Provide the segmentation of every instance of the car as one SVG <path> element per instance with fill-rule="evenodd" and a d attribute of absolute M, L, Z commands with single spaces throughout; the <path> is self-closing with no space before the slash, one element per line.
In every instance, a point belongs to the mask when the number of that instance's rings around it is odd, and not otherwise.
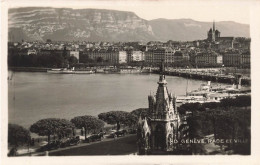
<path fill-rule="evenodd" d="M 70 145 L 78 145 L 80 142 L 80 137 L 78 136 L 71 138 L 69 142 Z"/>
<path fill-rule="evenodd" d="M 102 140 L 102 136 L 104 135 L 101 134 L 94 134 L 90 136 L 86 139 L 86 142 L 91 143 L 89 142 L 101 141 Z"/>
<path fill-rule="evenodd" d="M 49 143 L 48 144 L 43 146 L 36 150 L 39 152 L 49 151 L 52 150 L 60 148 L 61 142 L 58 140 L 54 140 L 56 141 L 53 141 Z"/>
<path fill-rule="evenodd" d="M 116 130 L 112 130 L 108 131 L 108 132 L 105 137 L 108 138 L 114 138 L 116 136 L 115 132 L 116 134 Z"/>
<path fill-rule="evenodd" d="M 61 143 L 60 147 L 62 148 L 70 146 L 70 139 L 68 137 L 67 139 L 63 139 L 61 142 Z"/>
<path fill-rule="evenodd" d="M 135 129 L 129 129 L 128 132 L 130 134 L 136 134 L 137 132 L 137 130 Z"/>
<path fill-rule="evenodd" d="M 115 134 L 117 137 L 122 136 L 126 136 L 124 135 L 128 132 L 125 130 L 120 130 L 116 132 L 115 133 Z"/>

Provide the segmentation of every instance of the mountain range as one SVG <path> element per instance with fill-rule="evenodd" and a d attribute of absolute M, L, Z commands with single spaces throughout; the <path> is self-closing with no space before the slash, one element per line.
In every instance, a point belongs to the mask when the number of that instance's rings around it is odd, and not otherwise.
<path fill-rule="evenodd" d="M 189 19 L 162 19 L 146 20 L 139 17 L 133 12 L 99 9 L 80 9 L 62 8 L 40 7 L 27 7 L 25 8 L 11 8 L 8 12 L 8 37 L 9 41 L 19 41 L 23 40 L 30 41 L 45 41 L 48 39 L 55 41 L 141 41 L 145 42 L 150 41 L 166 41 L 170 40 L 179 41 L 189 41 L 205 39 L 207 38 L 207 32 L 212 26 L 212 22 L 202 22 Z M 216 28 L 221 32 L 221 36 L 250 37 L 249 25 L 230 21 L 222 21 L 220 22 L 216 22 Z"/>

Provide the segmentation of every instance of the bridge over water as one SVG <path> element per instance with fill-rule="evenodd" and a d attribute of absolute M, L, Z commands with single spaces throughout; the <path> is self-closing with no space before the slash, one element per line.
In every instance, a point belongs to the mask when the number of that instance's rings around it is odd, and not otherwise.
<path fill-rule="evenodd" d="M 239 82 L 237 81 L 241 81 L 241 85 L 251 85 L 251 78 L 245 75 L 241 74 L 223 74 L 220 72 L 211 72 L 204 70 L 206 69 L 202 70 L 186 69 L 169 69 L 165 71 L 165 74 L 171 76 L 176 76 L 188 78 L 203 80 L 224 83 L 235 84 Z M 154 68 L 153 73 L 159 73 L 159 69 L 155 69 Z"/>

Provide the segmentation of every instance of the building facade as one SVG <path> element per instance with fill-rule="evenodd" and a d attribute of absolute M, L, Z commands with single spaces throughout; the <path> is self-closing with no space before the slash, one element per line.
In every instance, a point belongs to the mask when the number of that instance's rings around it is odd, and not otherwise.
<path fill-rule="evenodd" d="M 180 51 L 176 51 L 174 54 L 173 62 L 178 62 L 189 61 L 189 55 L 184 53 Z"/>
<path fill-rule="evenodd" d="M 119 61 L 120 65 L 122 63 L 127 63 L 127 52 L 125 51 L 119 51 Z"/>
<path fill-rule="evenodd" d="M 224 66 L 228 67 L 239 66 L 241 63 L 241 54 L 238 52 L 226 52 L 225 54 L 224 52 L 223 58 L 223 62 Z"/>
<path fill-rule="evenodd" d="M 213 51 L 205 51 L 207 52 L 202 52 L 198 53 L 195 57 L 195 62 L 197 66 L 210 66 L 208 67 L 215 66 L 221 66 L 223 63 L 223 56 Z"/>
<path fill-rule="evenodd" d="M 165 61 L 165 56 L 166 50 L 163 48 L 156 48 L 158 49 L 154 49 L 153 52 L 153 63 L 158 64 L 162 63 L 161 62 L 161 61 Z"/>
<path fill-rule="evenodd" d="M 250 67 L 251 64 L 250 59 L 251 59 L 250 56 L 251 56 L 249 51 L 247 52 L 245 52 L 241 54 L 241 63 L 242 67 L 248 67 L 246 68 Z"/>
<path fill-rule="evenodd" d="M 169 48 L 165 50 L 165 63 L 173 63 L 174 62 L 174 58 L 175 50 L 170 48 Z"/>
<path fill-rule="evenodd" d="M 119 63 L 119 51 L 117 50 L 100 49 L 99 49 L 96 49 L 92 50 L 87 50 L 89 51 L 88 54 L 89 58 L 95 61 L 99 61 L 99 60 L 112 63 L 116 64 Z"/>
<path fill-rule="evenodd" d="M 249 50 L 248 52 L 243 52 L 243 53 L 236 51 L 232 51 L 228 52 L 225 52 L 223 56 L 223 64 L 228 67 L 250 67 L 250 54 Z"/>
<path fill-rule="evenodd" d="M 128 63 L 140 61 L 144 61 L 145 59 L 145 53 L 141 51 L 137 51 L 129 50 L 127 52 L 127 61 Z"/>
<path fill-rule="evenodd" d="M 152 50 L 148 50 L 144 52 L 145 56 L 145 62 L 149 63 L 153 63 L 153 51 Z"/>

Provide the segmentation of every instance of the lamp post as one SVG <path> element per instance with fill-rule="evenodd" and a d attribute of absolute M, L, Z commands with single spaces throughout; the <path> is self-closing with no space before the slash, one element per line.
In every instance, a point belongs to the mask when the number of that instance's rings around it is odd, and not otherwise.
<path fill-rule="evenodd" d="M 224 63 L 221 67 L 221 76 L 223 71 L 224 65 Z"/>

